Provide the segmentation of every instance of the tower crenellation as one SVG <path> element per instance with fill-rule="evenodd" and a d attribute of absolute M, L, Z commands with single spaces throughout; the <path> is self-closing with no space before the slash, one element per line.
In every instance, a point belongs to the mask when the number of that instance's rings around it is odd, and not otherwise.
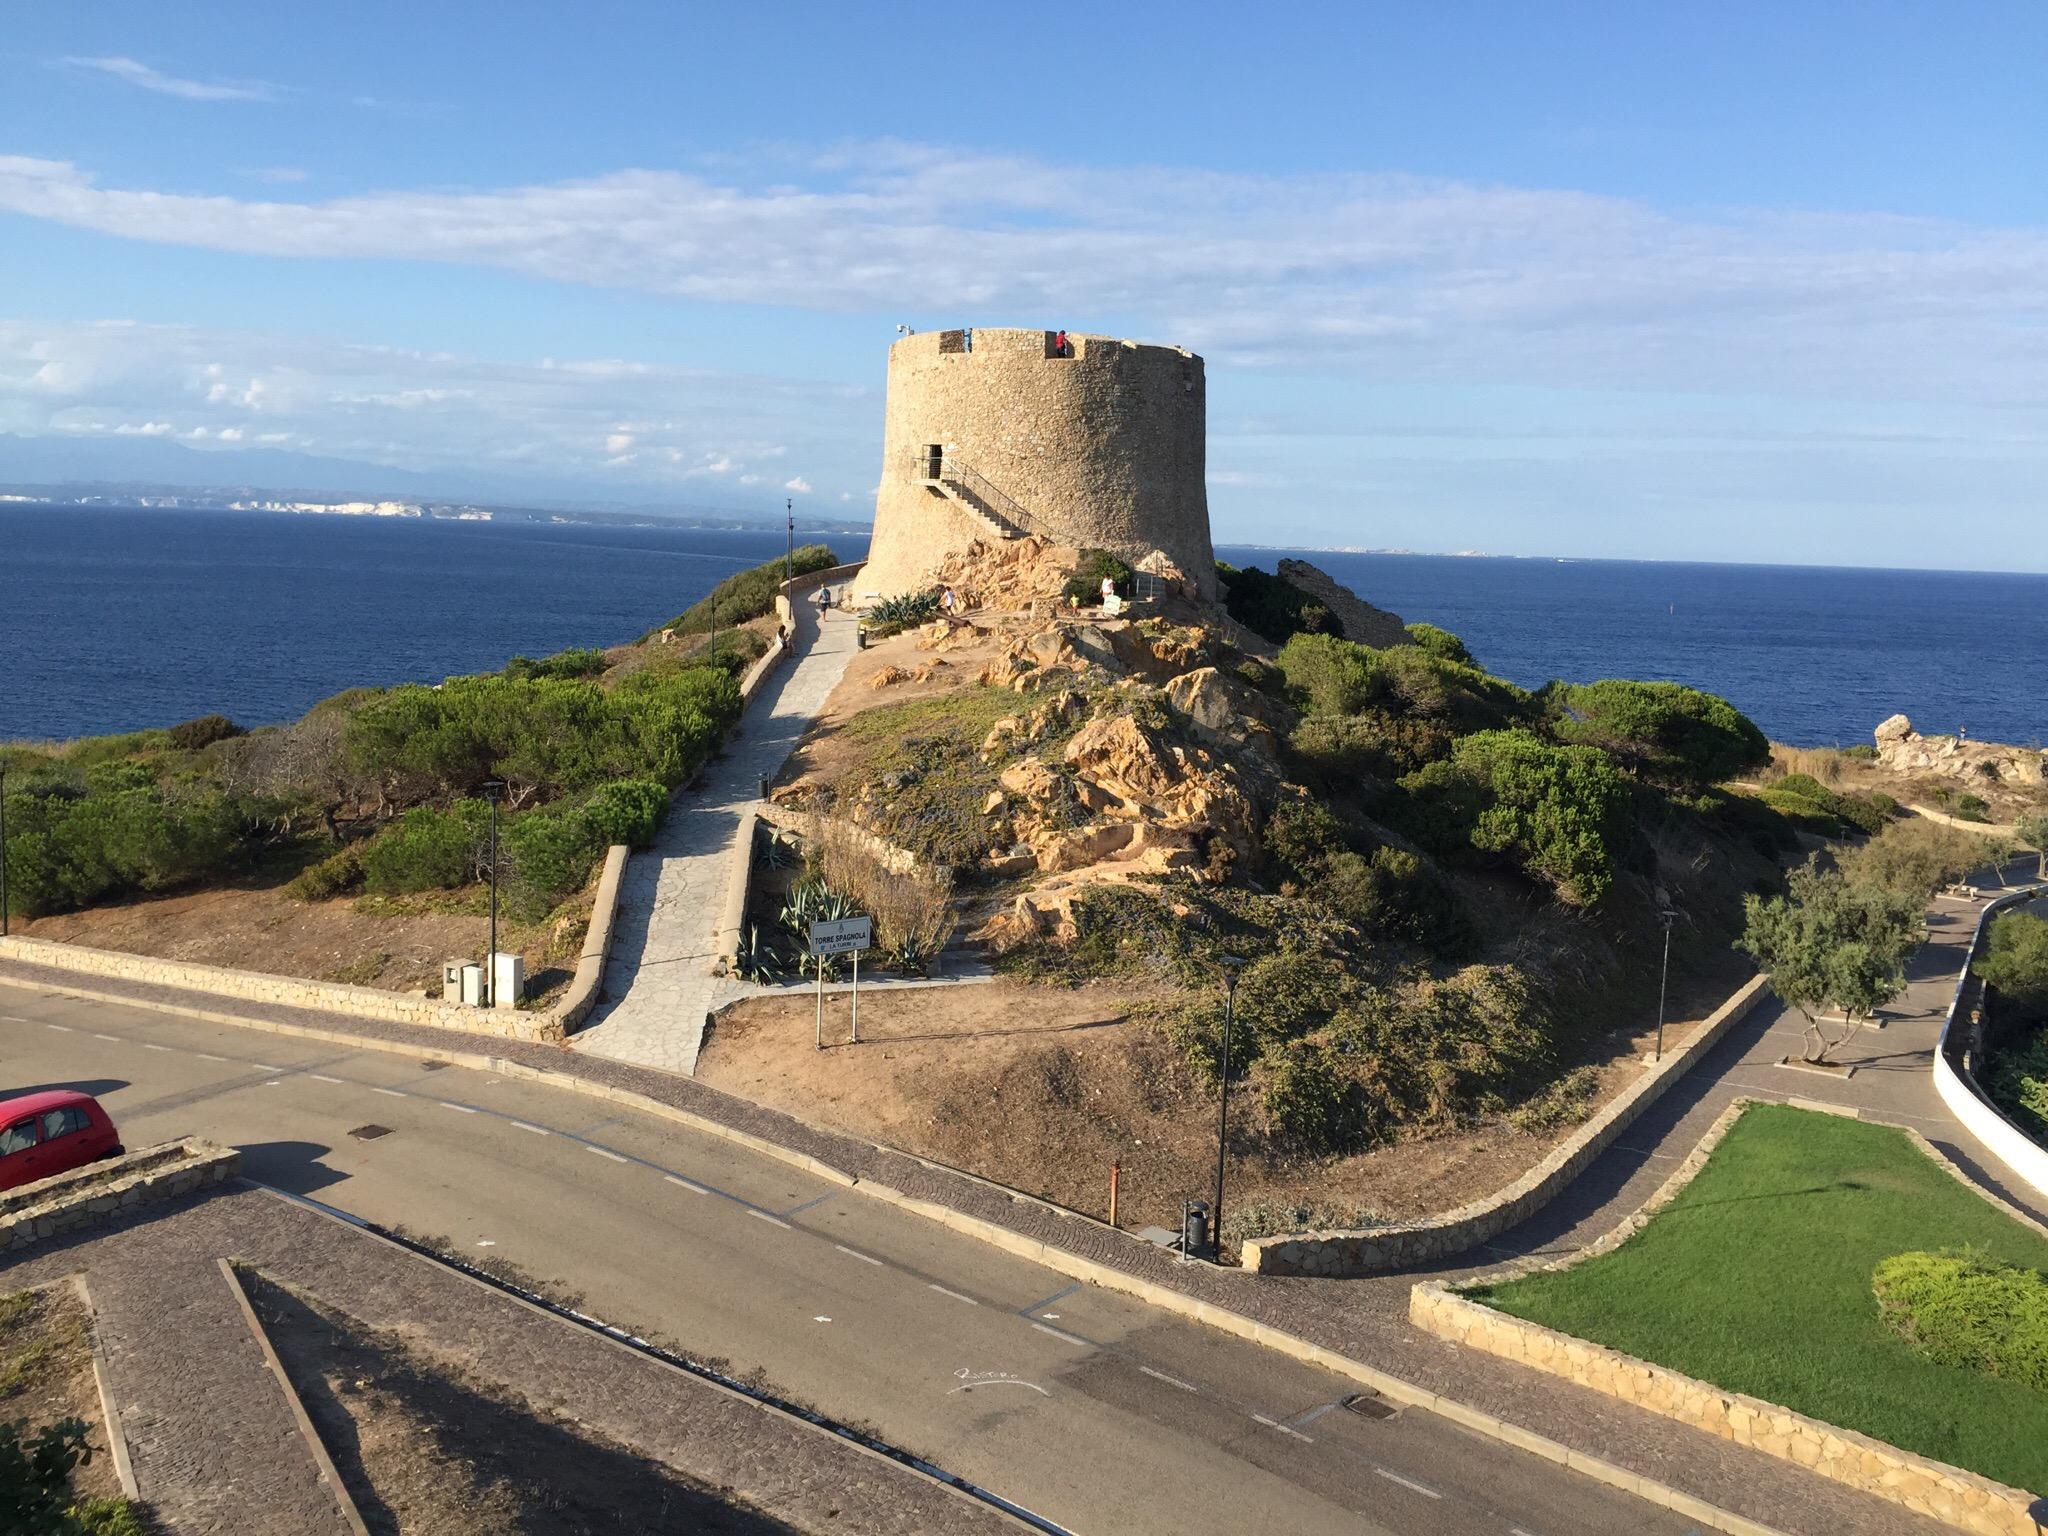
<path fill-rule="evenodd" d="M 1071 546 L 1109 549 L 1134 564 L 1158 551 L 1189 577 L 1203 596 L 1213 596 L 1215 578 L 1205 490 L 1205 383 L 1202 359 L 1186 349 L 1070 332 L 1062 350 L 1057 332 L 1005 328 L 924 332 L 903 337 L 890 349 L 884 448 L 874 541 L 862 587 L 888 595 L 924 586 L 938 562 L 974 541 L 1030 534 Z"/>

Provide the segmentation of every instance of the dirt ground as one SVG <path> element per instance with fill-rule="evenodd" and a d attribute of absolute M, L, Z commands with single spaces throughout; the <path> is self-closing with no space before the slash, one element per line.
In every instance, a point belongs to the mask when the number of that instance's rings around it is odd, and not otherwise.
<path fill-rule="evenodd" d="M 815 1049 L 815 1004 L 810 996 L 749 999 L 721 1014 L 707 1037 L 697 1076 L 718 1088 L 971 1172 L 1098 1218 L 1107 1218 L 1110 1164 L 1120 1163 L 1119 1225 L 1175 1227 L 1184 1195 L 1205 1196 L 1214 1178 L 1215 1101 L 1192 1083 L 1169 1045 L 1129 1013 L 1144 995 L 1106 983 L 1071 989 L 999 980 L 991 983 L 875 992 L 861 999 L 859 1045 L 847 1044 L 851 1009 L 843 994 L 826 999 L 825 1050 Z M 1234 1148 L 1227 1176 L 1233 1205 L 1259 1198 L 1344 1205 L 1397 1221 L 1452 1207 L 1510 1183 L 1583 1118 L 1544 1133 L 1522 1132 L 1503 1118 L 1338 1159 L 1285 1163 Z M 1599 1077 L 1586 1114 L 1634 1079 L 1654 1037 L 1652 1030 L 1608 1035 L 1589 1060 Z M 1666 1049 L 1688 1037 L 1734 985 L 1719 977 L 1696 996 L 1675 995 Z"/>
<path fill-rule="evenodd" d="M 244 1275 L 259 1317 L 369 1530 L 379 1536 L 594 1536 L 598 1533 L 684 1531 L 731 1536 L 777 1536 L 795 1529 L 586 1428 L 505 1396 L 487 1383 L 447 1372 L 415 1356 L 398 1336 L 375 1331 L 258 1275 Z"/>
<path fill-rule="evenodd" d="M 488 944 L 488 898 L 482 888 L 402 898 L 346 898 L 304 903 L 288 897 L 281 886 L 247 885 L 184 892 L 17 923 L 14 931 L 24 936 L 161 958 L 254 970 L 275 975 L 370 986 L 392 991 L 439 990 L 443 962 L 458 958 L 480 959 Z M 572 919 L 561 932 L 500 921 L 499 946 L 526 956 L 529 996 L 542 1003 L 566 987 L 588 923 L 589 893 L 585 893 L 580 923 Z"/>
<path fill-rule="evenodd" d="M 33 1291 L 0 1294 L 0 1424 L 26 1420 L 30 1434 L 62 1419 L 75 1418 L 87 1423 L 91 1459 L 73 1472 L 72 1488 L 80 1498 L 117 1497 L 122 1493 L 106 1441 L 99 1397 L 94 1382 L 85 1310 L 67 1281 Z"/>

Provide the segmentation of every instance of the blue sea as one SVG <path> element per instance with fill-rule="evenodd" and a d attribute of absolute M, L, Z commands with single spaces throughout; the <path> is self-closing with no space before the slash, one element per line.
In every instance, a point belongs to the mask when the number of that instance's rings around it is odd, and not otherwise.
<path fill-rule="evenodd" d="M 500 666 L 510 655 L 626 641 L 681 612 L 724 575 L 781 553 L 779 534 L 565 524 L 469 523 L 308 515 L 62 507 L 0 503 L 0 739 L 58 738 L 162 725 L 216 710 L 250 726 L 292 719 L 317 700 L 351 686 L 425 680 Z M 1592 561 L 1556 561 L 1305 553 L 1374 604 L 1460 633 L 1487 668 L 1523 684 L 1617 676 L 1676 679 L 1728 696 L 1775 738 L 1803 745 L 1858 743 L 1889 713 L 1905 710 L 1920 727 L 2032 744 L 2048 734 L 2048 576 Z M 1223 559 L 1270 568 L 1283 551 L 1224 548 Z M 829 538 L 843 560 L 865 553 L 861 536 Z"/>

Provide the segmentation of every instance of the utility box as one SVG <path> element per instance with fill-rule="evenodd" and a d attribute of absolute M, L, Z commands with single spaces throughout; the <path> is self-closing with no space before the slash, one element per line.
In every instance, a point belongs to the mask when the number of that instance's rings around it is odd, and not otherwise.
<path fill-rule="evenodd" d="M 493 964 L 491 998 L 496 1008 L 515 1008 L 523 996 L 525 979 L 523 954 L 498 952 L 492 956 Z"/>
<path fill-rule="evenodd" d="M 459 961 L 445 963 L 443 967 L 442 990 L 441 996 L 444 1001 L 460 1003 L 463 999 L 463 979 L 464 963 Z"/>
<path fill-rule="evenodd" d="M 462 965 L 460 973 L 460 999 L 465 1005 L 482 1006 L 484 991 L 484 971 L 482 966 L 472 963 Z"/>

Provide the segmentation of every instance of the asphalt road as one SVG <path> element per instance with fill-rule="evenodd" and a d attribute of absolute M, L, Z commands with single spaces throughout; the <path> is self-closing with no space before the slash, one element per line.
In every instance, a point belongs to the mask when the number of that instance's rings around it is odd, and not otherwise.
<path fill-rule="evenodd" d="M 1356 1384 L 1027 1262 L 720 1140 L 573 1093 L 382 1052 L 350 1049 L 0 986 L 0 1094 L 41 1086 L 77 1086 L 103 1099 L 131 1147 L 188 1133 L 241 1147 L 248 1176 L 376 1222 L 515 1263 L 554 1295 L 578 1294 L 583 1310 L 744 1374 L 757 1368 L 778 1390 L 874 1432 L 1081 1534 L 1131 1536 L 1268 1530 L 1446 1536 L 1682 1535 L 1691 1522 L 1413 1408 L 1371 1419 L 1343 1405 Z"/>

